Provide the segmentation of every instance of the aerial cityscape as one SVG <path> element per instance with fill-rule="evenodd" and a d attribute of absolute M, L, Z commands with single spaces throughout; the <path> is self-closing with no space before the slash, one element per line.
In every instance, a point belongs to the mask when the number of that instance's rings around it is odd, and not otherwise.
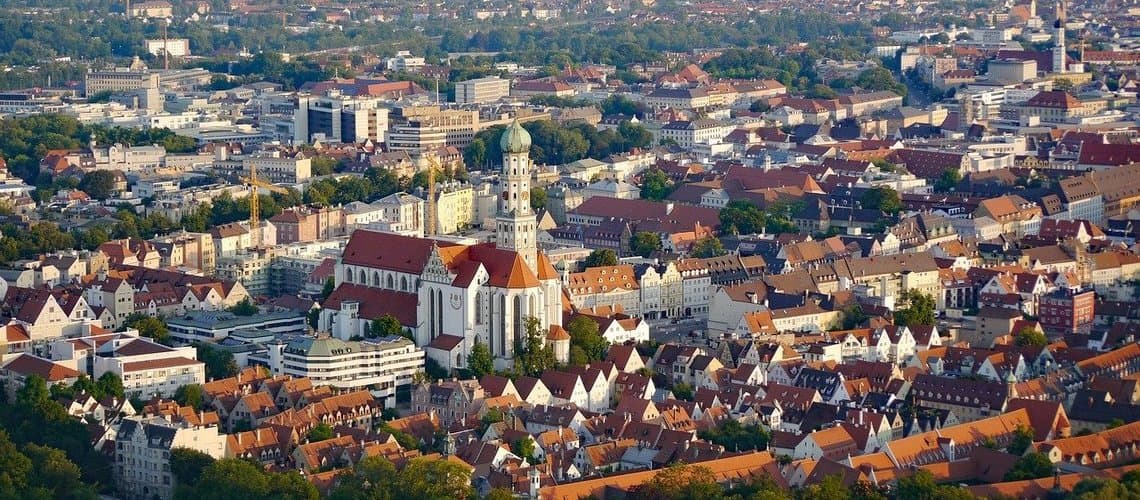
<path fill-rule="evenodd" d="M 772 500 L 1021 499 L 1140 500 L 1140 3 L 1135 0 L 844 0 L 802 3 L 779 0 L 458 0 L 427 3 L 389 0 L 7 0 L 0 10 L 0 498 L 163 500 L 613 499 Z"/>

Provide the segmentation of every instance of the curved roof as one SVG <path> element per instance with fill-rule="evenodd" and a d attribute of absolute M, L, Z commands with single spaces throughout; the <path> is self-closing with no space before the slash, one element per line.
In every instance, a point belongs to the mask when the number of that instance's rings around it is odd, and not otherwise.
<path fill-rule="evenodd" d="M 505 153 L 513 153 L 517 154 L 529 152 L 531 144 L 531 136 L 519 123 L 517 119 L 503 132 L 500 141 L 501 150 Z"/>

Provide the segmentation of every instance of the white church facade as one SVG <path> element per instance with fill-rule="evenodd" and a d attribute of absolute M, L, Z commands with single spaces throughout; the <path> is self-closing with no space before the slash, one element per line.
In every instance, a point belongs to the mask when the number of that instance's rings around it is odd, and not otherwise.
<path fill-rule="evenodd" d="M 324 305 L 318 327 L 341 339 L 365 335 L 372 319 L 391 313 L 412 333 L 418 346 L 448 350 L 456 368 L 466 367 L 466 358 L 477 341 L 488 346 L 499 368 L 511 365 L 516 340 L 525 337 L 527 318 L 536 317 L 544 335 L 562 322 L 563 304 L 560 276 L 537 246 L 537 222 L 529 201 L 532 164 L 529 157 L 530 135 L 516 122 L 504 132 L 500 142 L 504 153 L 503 186 L 496 219 L 496 242 L 472 245 L 363 230 L 354 231 L 334 271 L 336 288 Z"/>

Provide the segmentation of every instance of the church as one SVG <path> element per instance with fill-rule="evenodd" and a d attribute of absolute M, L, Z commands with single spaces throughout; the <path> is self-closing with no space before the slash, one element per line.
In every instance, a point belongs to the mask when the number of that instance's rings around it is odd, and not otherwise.
<path fill-rule="evenodd" d="M 466 368 L 466 359 L 476 342 L 488 345 L 498 368 L 510 366 L 516 340 L 525 337 L 527 318 L 536 317 L 544 333 L 561 331 L 563 299 L 560 277 L 537 244 L 537 220 L 529 201 L 532 164 L 529 156 L 530 134 L 516 121 L 500 136 L 503 159 L 502 189 L 495 222 L 495 242 L 470 245 L 358 229 L 352 235 L 335 269 L 335 290 L 324 303 L 318 327 L 341 339 L 365 335 L 372 319 L 391 314 L 413 335 L 418 346 L 447 352 L 448 368 Z"/>

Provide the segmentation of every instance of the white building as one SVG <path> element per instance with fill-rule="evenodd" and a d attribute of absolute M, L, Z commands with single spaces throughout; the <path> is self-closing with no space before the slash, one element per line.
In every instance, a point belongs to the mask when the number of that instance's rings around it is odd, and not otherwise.
<path fill-rule="evenodd" d="M 288 311 L 265 313 L 248 316 L 239 316 L 227 311 L 190 311 L 186 315 L 167 319 L 167 324 L 171 336 L 176 342 L 187 345 L 199 342 L 216 342 L 226 338 L 236 331 L 245 330 L 260 330 L 280 334 L 302 334 L 306 332 L 307 326 L 305 318 L 297 313 Z"/>
<path fill-rule="evenodd" d="M 226 447 L 226 436 L 219 433 L 217 426 L 193 427 L 185 423 L 174 424 L 161 417 L 130 416 L 125 418 L 120 425 L 115 442 L 114 471 L 118 497 L 126 499 L 150 500 L 156 498 L 164 500 L 172 498 L 177 482 L 170 467 L 171 451 L 176 448 L 187 448 L 204 453 L 216 459 L 224 458 Z"/>
<path fill-rule="evenodd" d="M 385 66 L 388 71 L 416 71 L 426 65 L 425 58 L 414 56 L 408 51 L 398 51 L 394 57 L 385 60 Z"/>
<path fill-rule="evenodd" d="M 488 77 L 468 80 L 456 83 L 455 88 L 455 102 L 462 104 L 482 104 L 495 102 L 502 98 L 510 95 L 510 80 L 503 79 L 497 76 Z"/>
<path fill-rule="evenodd" d="M 557 272 L 537 246 L 537 222 L 529 201 L 532 164 L 528 154 L 530 135 L 516 122 L 504 132 L 501 141 L 504 158 L 503 190 L 495 223 L 496 243 L 469 245 L 362 230 L 353 233 L 336 269 L 337 289 L 325 303 L 319 327 L 342 339 L 361 334 L 371 319 L 390 313 L 415 335 L 417 345 L 424 346 L 443 334 L 465 337 L 464 346 L 473 346 L 476 340 L 489 346 L 500 368 L 512 363 L 515 340 L 524 335 L 528 318 L 535 318 L 541 331 L 546 332 L 551 324 L 560 325 L 562 317 L 561 286 Z M 468 354 L 465 350 L 459 363 L 464 364 Z"/>
<path fill-rule="evenodd" d="M 172 397 L 178 388 L 185 385 L 200 384 L 205 383 L 205 365 L 196 359 L 197 353 L 194 347 L 171 348 L 144 338 L 123 335 L 107 342 L 97 348 L 91 361 L 92 378 L 97 379 L 106 373 L 113 373 L 121 379 L 126 395 L 136 395 L 145 400 L 155 396 Z"/>
<path fill-rule="evenodd" d="M 329 385 L 342 390 L 352 390 L 370 388 L 374 396 L 380 398 L 391 398 L 386 406 L 392 407 L 395 403 L 395 392 L 398 386 L 411 386 L 413 375 L 423 369 L 425 354 L 413 342 L 403 337 L 396 336 L 359 341 L 343 341 L 334 337 L 295 337 L 289 341 L 280 340 L 267 344 L 267 354 L 251 356 L 251 360 L 265 364 L 275 376 L 281 375 L 311 379 L 315 385 Z"/>
<path fill-rule="evenodd" d="M 369 205 L 379 212 L 363 226 L 372 229 L 409 236 L 423 237 L 425 226 L 424 219 L 425 201 L 418 197 L 402 192 L 393 194 L 375 201 Z"/>

